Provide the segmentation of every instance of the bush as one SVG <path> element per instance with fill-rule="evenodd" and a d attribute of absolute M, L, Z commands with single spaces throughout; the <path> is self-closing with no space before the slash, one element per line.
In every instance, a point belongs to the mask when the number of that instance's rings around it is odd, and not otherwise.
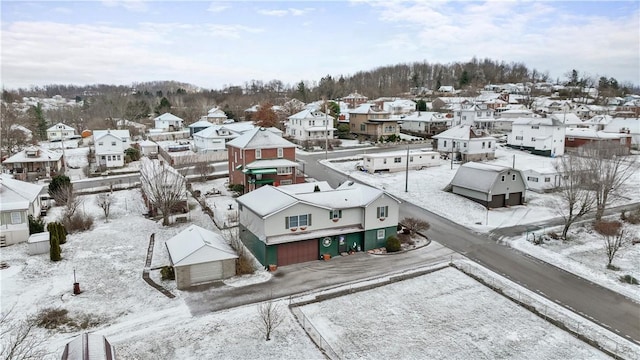
<path fill-rule="evenodd" d="M 44 232 L 45 224 L 43 220 L 41 219 L 35 219 L 32 214 L 28 216 L 29 228 L 29 234 L 41 233 Z"/>
<path fill-rule="evenodd" d="M 59 222 L 53 222 L 47 224 L 47 231 L 51 234 L 56 234 L 59 244 L 65 244 L 66 242 L 66 237 L 67 233 L 65 228 L 63 224 Z"/>
<path fill-rule="evenodd" d="M 627 274 L 628 275 L 620 276 L 619 280 L 622 282 L 634 285 L 639 285 L 639 281 L 631 275 Z"/>
<path fill-rule="evenodd" d="M 57 233 L 51 233 L 50 236 L 50 260 L 56 262 L 61 260 L 61 250 Z"/>
<path fill-rule="evenodd" d="M 63 325 L 69 324 L 71 320 L 68 316 L 68 310 L 64 309 L 56 308 L 47 308 L 40 311 L 36 317 L 36 324 L 40 327 L 48 329 L 55 329 Z"/>
<path fill-rule="evenodd" d="M 63 220 L 63 224 L 66 229 L 69 233 L 73 233 L 79 231 L 85 231 L 91 229 L 94 221 L 93 217 L 79 213 L 75 213 L 71 218 L 66 218 Z"/>
<path fill-rule="evenodd" d="M 60 189 L 67 187 L 72 186 L 71 182 L 69 177 L 64 175 L 58 175 L 53 177 L 48 187 L 48 194 L 52 197 L 54 197 L 59 193 Z"/>
<path fill-rule="evenodd" d="M 627 215 L 625 211 L 622 211 L 620 219 L 628 223 L 633 224 L 640 224 L 640 208 L 637 209 L 629 212 Z"/>
<path fill-rule="evenodd" d="M 127 148 L 124 152 L 125 156 L 129 158 L 131 162 L 132 161 L 136 161 L 140 159 L 140 152 L 138 149 L 131 147 L 129 148 Z"/>
<path fill-rule="evenodd" d="M 238 194 L 243 194 L 244 192 L 244 185 L 240 184 L 233 184 L 229 185 L 229 187 L 230 191 L 232 191 Z"/>
<path fill-rule="evenodd" d="M 386 245 L 386 250 L 388 253 L 397 252 L 401 250 L 401 243 L 399 239 L 395 236 L 391 236 L 387 238 Z"/>
<path fill-rule="evenodd" d="M 171 266 L 163 266 L 161 269 L 161 276 L 162 280 L 175 280 L 175 272 L 173 267 Z"/>

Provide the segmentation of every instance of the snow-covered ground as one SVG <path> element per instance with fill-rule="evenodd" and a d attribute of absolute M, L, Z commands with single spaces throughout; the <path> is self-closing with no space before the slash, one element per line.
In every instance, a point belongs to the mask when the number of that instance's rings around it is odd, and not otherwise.
<path fill-rule="evenodd" d="M 559 199 L 557 195 L 552 193 L 540 194 L 528 190 L 526 194 L 526 205 L 488 210 L 479 204 L 465 198 L 443 190 L 451 181 L 460 165 L 445 161 L 439 166 L 420 170 L 409 170 L 408 175 L 408 192 L 405 192 L 406 172 L 371 174 L 357 170 L 355 166 L 362 162 L 355 157 L 348 161 L 333 162 L 322 160 L 323 163 L 344 173 L 349 177 L 383 189 L 394 195 L 479 232 L 487 232 L 495 228 L 536 223 L 560 216 L 556 210 Z M 606 257 L 603 246 L 603 240 L 587 226 L 574 225 L 569 234 L 570 242 L 552 241 L 540 246 L 532 245 L 526 238 L 526 234 L 512 239 L 503 239 L 516 248 L 578 275 L 640 301 L 640 286 L 619 282 L 618 277 L 629 274 L 640 280 L 640 245 L 630 246 L 622 251 L 613 264 L 620 267 L 619 271 L 606 269 Z M 515 161 L 516 167 L 539 168 L 552 167 L 554 159 L 532 155 L 528 153 L 507 148 L 497 148 L 496 153 L 497 159 L 489 163 L 512 166 Z M 625 198 L 616 200 L 611 206 L 640 201 L 640 175 L 631 177 L 624 187 Z M 630 231 L 640 237 L 640 227 L 630 227 Z M 538 233 L 561 231 L 547 228 Z"/>

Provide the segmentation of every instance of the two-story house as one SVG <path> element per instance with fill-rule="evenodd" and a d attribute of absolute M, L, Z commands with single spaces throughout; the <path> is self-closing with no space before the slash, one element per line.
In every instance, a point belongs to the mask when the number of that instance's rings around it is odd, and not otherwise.
<path fill-rule="evenodd" d="M 387 237 L 397 234 L 400 201 L 382 190 L 365 185 L 347 181 L 335 189 L 331 188 L 327 182 L 306 183 L 279 187 L 265 186 L 238 198 L 240 236 L 243 242 L 261 264 L 281 266 L 320 259 L 324 255 L 335 256 L 352 251 L 365 251 L 385 246 Z"/>
<path fill-rule="evenodd" d="M 154 119 L 154 127 L 156 130 L 167 131 L 171 132 L 180 130 L 183 128 L 183 124 L 184 120 L 181 118 L 174 115 L 170 113 L 165 113 L 155 118 Z"/>
<path fill-rule="evenodd" d="M 316 110 L 305 109 L 291 116 L 289 116 L 286 125 L 286 135 L 299 142 L 311 140 L 318 140 L 333 139 L 335 129 L 333 126 L 334 118 L 323 112 Z"/>
<path fill-rule="evenodd" d="M 222 124 L 227 122 L 228 118 L 225 112 L 221 109 L 217 107 L 214 107 L 208 111 L 207 115 L 202 118 L 201 120 L 205 120 L 213 124 Z"/>
<path fill-rule="evenodd" d="M 399 136 L 400 132 L 400 127 L 397 120 L 391 118 L 389 112 L 376 108 L 374 104 L 365 103 L 354 109 L 349 111 L 350 132 L 367 139 L 374 140 L 385 139 L 390 136 Z"/>
<path fill-rule="evenodd" d="M 255 128 L 252 122 L 238 122 L 222 125 L 212 124 L 203 130 L 198 132 L 193 135 L 194 145 L 195 150 L 200 153 L 227 151 L 226 147 L 226 143 L 238 137 L 245 132 Z"/>
<path fill-rule="evenodd" d="M 437 151 L 446 156 L 451 156 L 464 162 L 473 161 L 491 160 L 495 158 L 496 138 L 490 135 L 483 130 L 470 125 L 458 125 L 432 137 L 436 142 L 436 147 Z"/>
<path fill-rule="evenodd" d="M 249 192 L 267 184 L 271 184 L 275 186 L 293 184 L 304 182 L 304 176 L 296 170 L 300 166 L 295 160 L 295 145 L 270 129 L 259 127 L 248 131 L 227 143 L 229 174 L 229 183 L 233 185 L 242 185 L 245 192 Z"/>
<path fill-rule="evenodd" d="M 102 167 L 111 168 L 123 167 L 125 163 L 125 150 L 130 147 L 130 137 L 129 130 L 95 130 L 93 133 L 95 149 L 95 154 L 96 164 Z"/>
<path fill-rule="evenodd" d="M 460 104 L 460 107 L 454 110 L 453 125 L 472 125 L 478 128 L 489 129 L 493 127 L 494 117 L 494 110 L 490 108 L 485 104 L 480 104 L 467 103 L 463 104 Z"/>
<path fill-rule="evenodd" d="M 349 109 L 353 109 L 366 102 L 367 102 L 368 98 L 368 97 L 358 93 L 356 90 L 354 93 L 350 93 L 349 95 L 342 98 L 341 101 L 342 101 L 347 104 Z"/>
<path fill-rule="evenodd" d="M 61 123 L 57 123 L 46 130 L 47 136 L 48 141 L 57 141 L 67 139 L 76 136 L 76 130 L 72 127 L 68 125 Z"/>
<path fill-rule="evenodd" d="M 29 235 L 28 215 L 36 217 L 40 216 L 41 203 L 40 195 L 46 193 L 44 185 L 33 184 L 17 180 L 6 174 L 0 174 L 0 246 L 4 246 L 28 241 Z"/>
<path fill-rule="evenodd" d="M 445 114 L 434 112 L 413 112 L 413 113 L 405 115 L 393 117 L 398 121 L 402 130 L 421 135 L 434 135 L 444 131 L 451 126 L 451 118 L 446 117 Z"/>
<path fill-rule="evenodd" d="M 63 153 L 45 149 L 39 146 L 32 145 L 6 159 L 2 163 L 17 179 L 29 181 L 37 180 L 39 178 L 48 178 L 63 173 L 65 168 Z"/>
<path fill-rule="evenodd" d="M 522 118 L 514 119 L 511 132 L 507 138 L 507 146 L 530 151 L 534 154 L 546 156 L 559 156 L 564 154 L 565 129 L 565 125 L 558 120 L 550 117 L 545 118 Z"/>

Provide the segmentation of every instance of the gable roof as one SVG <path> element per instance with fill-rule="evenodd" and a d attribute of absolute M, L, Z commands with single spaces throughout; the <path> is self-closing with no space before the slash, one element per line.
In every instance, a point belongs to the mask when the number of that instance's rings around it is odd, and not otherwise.
<path fill-rule="evenodd" d="M 33 162 L 39 162 L 58 161 L 64 155 L 60 152 L 57 152 L 46 149 L 36 145 L 32 145 L 15 154 L 2 162 L 4 164 L 12 163 Z M 26 152 L 37 152 L 39 156 L 35 157 L 27 157 Z"/>
<path fill-rule="evenodd" d="M 160 120 L 161 121 L 184 121 L 183 119 L 176 116 L 172 114 L 167 112 L 153 119 L 156 121 Z"/>
<path fill-rule="evenodd" d="M 511 168 L 491 164 L 472 162 L 467 162 L 459 167 L 451 182 L 451 185 L 487 193 L 493 188 L 493 184 L 497 181 L 498 176 L 507 171 L 519 171 Z"/>
<path fill-rule="evenodd" d="M 47 131 L 53 131 L 66 130 L 70 130 L 75 132 L 75 128 L 72 127 L 68 125 L 62 123 L 58 123 L 54 125 L 47 129 Z"/>
<path fill-rule="evenodd" d="M 126 139 L 130 139 L 130 135 L 129 130 L 94 130 L 93 133 L 94 141 L 96 141 L 107 135 L 112 135 L 122 140 Z"/>
<path fill-rule="evenodd" d="M 258 127 L 242 133 L 243 134 L 227 143 L 228 146 L 247 149 L 259 149 L 264 148 L 295 147 L 295 144 L 292 143 L 283 138 L 272 131 L 263 127 Z"/>
<path fill-rule="evenodd" d="M 213 125 L 211 122 L 204 120 L 200 120 L 198 121 L 193 123 L 187 126 L 190 128 L 203 127 L 209 127 Z"/>
<path fill-rule="evenodd" d="M 9 174 L 0 174 L 0 209 L 3 210 L 27 209 L 31 203 L 37 199 L 40 194 L 44 192 L 45 186 L 26 182 L 14 179 Z"/>
<path fill-rule="evenodd" d="M 554 118 L 546 117 L 548 118 L 530 117 L 526 117 L 524 118 L 519 118 L 513 119 L 513 125 L 527 125 L 550 126 L 559 126 L 563 125 L 561 122 Z"/>
<path fill-rule="evenodd" d="M 170 239 L 165 243 L 170 255 L 171 261 L 174 266 L 182 266 L 222 260 L 238 258 L 235 252 L 221 235 L 196 225 L 192 225 L 187 228 Z"/>
<path fill-rule="evenodd" d="M 576 124 L 580 124 L 584 123 L 582 121 L 576 114 L 567 112 L 563 113 L 559 113 L 555 112 L 550 115 L 551 118 L 556 120 L 563 124 L 568 125 Z"/>
<path fill-rule="evenodd" d="M 349 111 L 350 114 L 389 114 L 389 112 L 382 110 L 383 111 L 375 110 L 371 107 L 373 107 L 377 106 L 374 104 L 369 103 L 365 103 L 358 106 L 358 107 L 354 109 Z"/>
<path fill-rule="evenodd" d="M 457 125 L 439 134 L 433 136 L 432 138 L 439 139 L 455 139 L 459 140 L 482 139 L 486 139 L 495 140 L 495 138 L 489 135 L 483 130 L 477 129 L 470 125 Z"/>
<path fill-rule="evenodd" d="M 567 128 L 565 134 L 566 137 L 570 137 L 588 139 L 606 140 L 626 138 L 631 136 L 630 134 L 599 131 L 591 128 Z"/>
<path fill-rule="evenodd" d="M 334 118 L 333 117 L 318 110 L 305 109 L 295 114 L 288 117 L 288 119 L 292 120 L 293 119 L 318 119 L 322 120 L 327 119 L 334 120 Z"/>

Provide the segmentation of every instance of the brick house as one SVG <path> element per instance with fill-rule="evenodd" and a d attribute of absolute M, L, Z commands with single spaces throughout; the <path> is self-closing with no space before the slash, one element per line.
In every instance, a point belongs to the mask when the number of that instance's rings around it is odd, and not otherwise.
<path fill-rule="evenodd" d="M 304 175 L 298 172 L 299 165 L 295 160 L 295 145 L 276 133 L 267 128 L 259 127 L 248 131 L 227 143 L 229 174 L 229 183 L 243 185 L 245 193 L 256 189 L 265 184 L 270 184 L 275 186 L 300 183 L 304 182 Z"/>

